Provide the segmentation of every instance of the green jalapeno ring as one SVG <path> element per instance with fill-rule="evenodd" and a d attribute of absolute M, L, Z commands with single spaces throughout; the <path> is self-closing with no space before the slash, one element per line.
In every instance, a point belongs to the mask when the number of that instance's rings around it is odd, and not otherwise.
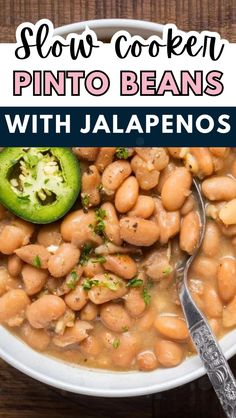
<path fill-rule="evenodd" d="M 0 202 L 16 215 L 28 221 L 35 223 L 44 224 L 56 221 L 69 211 L 75 202 L 80 192 L 81 179 L 79 162 L 72 152 L 67 148 L 51 147 L 53 148 L 21 148 L 17 147 L 11 148 L 4 148 L 0 155 Z"/>

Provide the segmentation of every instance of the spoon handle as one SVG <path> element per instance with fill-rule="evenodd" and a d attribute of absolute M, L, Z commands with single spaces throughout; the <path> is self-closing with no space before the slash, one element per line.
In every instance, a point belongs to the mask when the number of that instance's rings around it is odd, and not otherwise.
<path fill-rule="evenodd" d="M 186 319 L 188 324 L 191 337 L 195 345 L 199 355 L 214 389 L 227 417 L 232 418 L 236 418 L 236 382 L 228 363 L 207 321 L 195 304 L 186 286 L 183 281 L 181 288 L 180 298 Z"/>

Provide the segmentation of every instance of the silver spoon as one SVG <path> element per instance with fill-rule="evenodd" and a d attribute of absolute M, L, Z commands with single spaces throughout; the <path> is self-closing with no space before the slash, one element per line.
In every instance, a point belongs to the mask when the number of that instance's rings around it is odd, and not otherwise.
<path fill-rule="evenodd" d="M 201 224 L 201 234 L 198 246 L 192 256 L 188 258 L 185 264 L 178 267 L 177 272 L 179 297 L 191 337 L 195 345 L 200 358 L 203 364 L 214 389 L 227 417 L 232 418 L 236 418 L 236 381 L 225 357 L 209 325 L 207 320 L 197 307 L 191 296 L 188 286 L 187 278 L 189 269 L 201 246 L 205 233 L 206 217 L 204 201 L 202 196 L 200 187 L 198 182 L 194 178 L 193 183 L 193 193 L 199 205 L 199 212 Z"/>

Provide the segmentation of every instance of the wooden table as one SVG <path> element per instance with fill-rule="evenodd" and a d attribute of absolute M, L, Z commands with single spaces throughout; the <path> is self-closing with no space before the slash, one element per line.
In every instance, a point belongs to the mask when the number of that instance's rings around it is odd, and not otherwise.
<path fill-rule="evenodd" d="M 77 417 L 88 418 L 94 417 L 99 418 L 149 418 L 153 417 L 158 418 L 218 418 L 224 418 L 208 379 L 204 377 L 192 383 L 170 391 L 145 397 L 116 399 L 92 398 L 71 394 L 51 388 L 32 379 L 22 374 L 0 360 L 0 418 L 73 418 Z M 27 21 L 35 22 L 41 18 L 46 17 L 52 20 L 56 26 L 87 19 L 106 18 L 131 18 L 142 19 L 162 23 L 173 22 L 183 29 L 194 29 L 199 31 L 205 29 L 219 31 L 221 35 L 232 42 L 236 42 L 236 0 L 70 0 L 0 0 L 0 42 L 13 42 L 15 38 L 15 29 L 20 22 Z M 233 370 L 236 374 L 236 358 L 230 361 Z"/>
<path fill-rule="evenodd" d="M 47 17 L 53 21 L 55 26 L 58 26 L 78 21 L 90 19 L 113 18 L 130 18 L 141 19 L 155 22 L 164 23 L 173 22 L 180 28 L 185 30 L 192 29 L 200 31 L 207 29 L 220 32 L 222 36 L 232 42 L 236 42 L 236 0 L 0 0 L 0 42 L 12 42 L 15 37 L 15 27 L 24 21 L 29 21 L 34 22 L 41 18 Z"/>

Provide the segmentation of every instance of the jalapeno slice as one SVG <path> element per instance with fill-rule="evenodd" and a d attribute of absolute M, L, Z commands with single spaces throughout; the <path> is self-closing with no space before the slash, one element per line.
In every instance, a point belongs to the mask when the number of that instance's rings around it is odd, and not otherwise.
<path fill-rule="evenodd" d="M 0 202 L 16 215 L 30 222 L 43 224 L 55 221 L 63 216 L 72 207 L 76 200 L 80 191 L 80 167 L 77 159 L 69 149 L 56 147 L 50 148 L 4 148 L 0 155 Z"/>

